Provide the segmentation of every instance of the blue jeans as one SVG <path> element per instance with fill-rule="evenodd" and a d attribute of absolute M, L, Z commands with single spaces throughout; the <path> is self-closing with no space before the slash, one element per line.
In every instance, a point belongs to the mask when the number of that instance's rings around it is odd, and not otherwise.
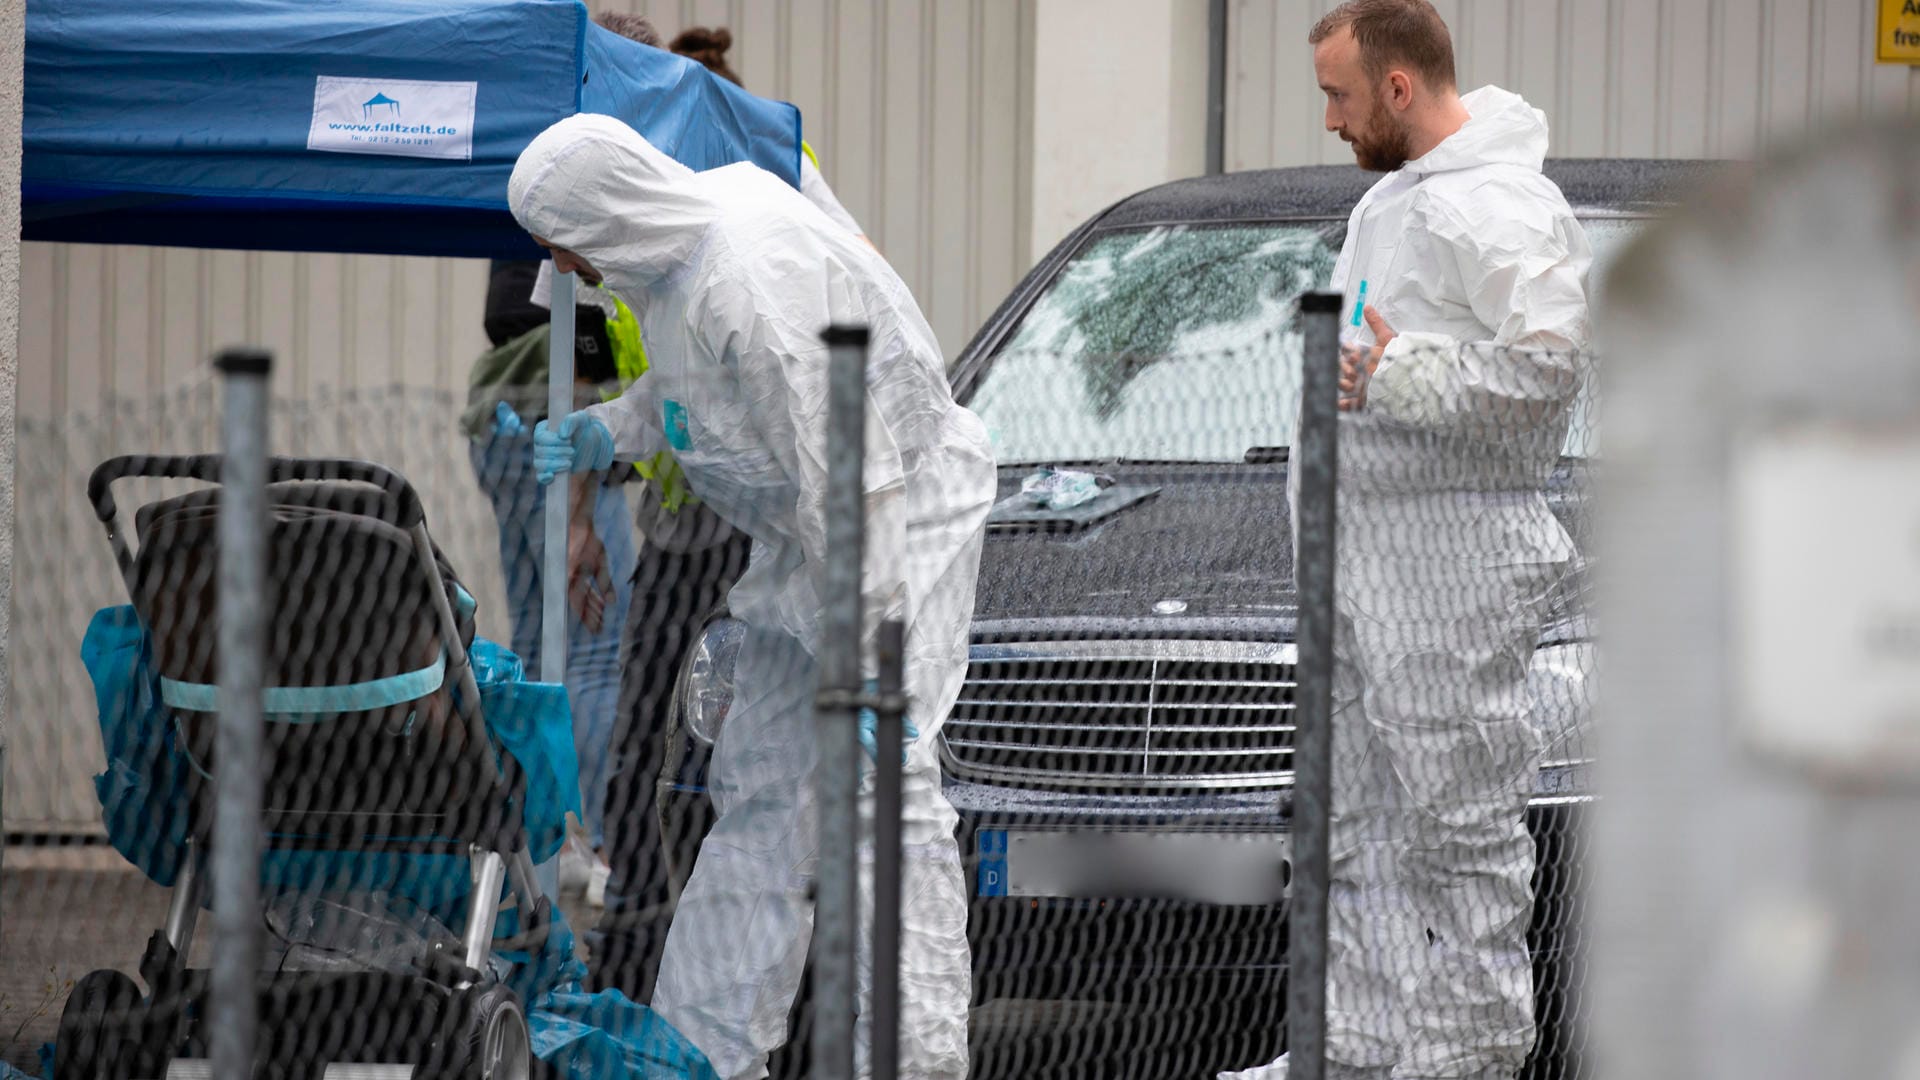
<path fill-rule="evenodd" d="M 621 684 L 621 636 L 630 599 L 635 554 L 630 510 L 620 487 L 598 487 L 593 523 L 605 550 L 616 595 L 604 614 L 600 633 L 591 633 L 570 611 L 566 676 L 582 790 L 583 822 L 595 847 L 604 845 L 603 822 L 610 763 L 609 744 L 614 725 Z M 491 503 L 499 528 L 499 543 L 513 649 L 521 657 L 530 676 L 539 676 L 546 490 L 537 481 L 532 468 L 532 437 L 491 435 L 470 443 L 470 455 L 479 484 Z"/>

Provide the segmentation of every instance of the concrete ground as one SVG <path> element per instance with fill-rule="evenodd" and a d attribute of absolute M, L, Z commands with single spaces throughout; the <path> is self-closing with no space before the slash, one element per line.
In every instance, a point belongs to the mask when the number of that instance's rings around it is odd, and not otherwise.
<path fill-rule="evenodd" d="M 112 966 L 132 974 L 148 936 L 162 923 L 169 893 L 151 883 L 110 848 L 100 846 L 12 847 L 0 857 L 0 1058 L 38 1077 L 40 1044 L 53 1040 L 62 1007 L 75 980 L 92 970 Z"/>
<path fill-rule="evenodd" d="M 74 981 L 93 969 L 116 968 L 137 978 L 138 959 L 151 933 L 162 925 L 169 892 L 151 883 L 108 846 L 9 846 L 0 857 L 0 1060 L 39 1077 L 38 1048 L 55 1037 L 61 1011 Z M 561 904 L 576 934 L 590 926 L 597 914 L 570 895 Z M 191 958 L 196 967 L 206 965 L 204 934 Z"/>

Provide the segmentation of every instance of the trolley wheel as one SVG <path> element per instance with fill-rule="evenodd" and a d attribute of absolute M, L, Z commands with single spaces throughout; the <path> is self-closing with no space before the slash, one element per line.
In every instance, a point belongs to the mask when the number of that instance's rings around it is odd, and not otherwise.
<path fill-rule="evenodd" d="M 78 980 L 62 1011 L 55 1047 L 55 1074 L 65 1080 L 124 1080 L 132 1075 L 141 1042 L 143 998 L 132 978 L 116 970 L 96 970 Z"/>
<path fill-rule="evenodd" d="M 456 1067 L 450 1074 L 464 1080 L 530 1080 L 532 1073 L 532 1057 L 529 1027 L 524 1011 L 516 995 L 504 985 L 492 984 L 471 989 L 459 996 L 460 1019 L 452 1054 Z"/>

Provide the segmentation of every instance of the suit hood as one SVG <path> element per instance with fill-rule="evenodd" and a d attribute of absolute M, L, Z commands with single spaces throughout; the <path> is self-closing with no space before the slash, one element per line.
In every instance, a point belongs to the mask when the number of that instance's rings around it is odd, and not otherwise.
<path fill-rule="evenodd" d="M 1542 171 L 1549 144 L 1549 131 L 1546 116 L 1515 93 L 1489 85 L 1465 95 L 1460 99 L 1471 117 L 1463 127 L 1424 156 L 1407 164 L 1406 171 L 1427 174 L 1455 171 L 1496 164 L 1516 165 L 1536 172 Z"/>
<path fill-rule="evenodd" d="M 561 120 L 537 136 L 519 156 L 508 184 L 509 207 L 520 225 L 534 235 L 586 258 L 614 290 L 624 294 L 642 292 L 686 262 L 720 214 L 698 174 L 657 148 L 623 122 L 605 115 L 581 114 Z"/>

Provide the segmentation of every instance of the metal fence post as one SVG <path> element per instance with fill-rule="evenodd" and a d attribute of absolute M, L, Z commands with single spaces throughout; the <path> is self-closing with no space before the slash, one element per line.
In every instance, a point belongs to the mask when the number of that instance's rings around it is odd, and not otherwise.
<path fill-rule="evenodd" d="M 877 748 L 874 821 L 874 876 L 872 1064 L 874 1080 L 894 1080 L 898 1072 L 899 1046 L 899 963 L 902 881 L 902 759 L 887 749 L 904 745 L 905 710 L 904 683 L 905 624 L 899 620 L 887 620 L 880 629 L 878 645 L 879 668 L 876 737 Z"/>
<path fill-rule="evenodd" d="M 858 747 L 857 714 L 861 687 L 862 565 L 864 550 L 863 466 L 865 445 L 865 373 L 869 330 L 862 326 L 832 326 L 822 334 L 830 353 L 825 511 L 827 552 L 818 661 L 820 698 L 816 710 L 819 854 L 816 890 L 813 1061 L 813 1076 L 827 1080 L 852 1077 L 855 980 L 855 937 L 858 920 L 856 873 Z"/>
<path fill-rule="evenodd" d="M 1225 172 L 1226 104 L 1229 63 L 1229 5 L 1227 0 L 1208 0 L 1208 54 L 1205 175 L 1218 175 Z"/>
<path fill-rule="evenodd" d="M 218 520 L 218 720 L 215 754 L 215 819 L 212 836 L 212 874 L 216 947 L 211 972 L 211 1062 L 216 1077 L 251 1076 L 256 1044 L 256 981 L 260 948 L 259 871 L 262 843 L 263 690 L 265 654 L 266 567 L 265 562 L 268 390 L 271 354 L 258 350 L 233 349 L 220 354 L 215 365 L 224 376 L 223 452 Z"/>
<path fill-rule="evenodd" d="M 1340 294 L 1314 293 L 1302 297 L 1300 307 L 1304 336 L 1301 422 L 1292 467 L 1300 471 L 1296 513 L 1296 577 L 1299 615 L 1296 679 L 1292 849 L 1287 1008 L 1289 1076 L 1297 1080 L 1322 1080 L 1325 1073 L 1326 983 L 1332 752 L 1332 701 L 1337 452 Z"/>
<path fill-rule="evenodd" d="M 550 485 L 545 495 L 544 546 L 542 565 L 542 619 L 540 681 L 557 684 L 565 682 L 567 656 L 568 532 L 570 483 L 564 474 Z M 573 410 L 575 369 L 576 274 L 554 273 L 550 298 L 548 416 L 554 426 Z"/>

